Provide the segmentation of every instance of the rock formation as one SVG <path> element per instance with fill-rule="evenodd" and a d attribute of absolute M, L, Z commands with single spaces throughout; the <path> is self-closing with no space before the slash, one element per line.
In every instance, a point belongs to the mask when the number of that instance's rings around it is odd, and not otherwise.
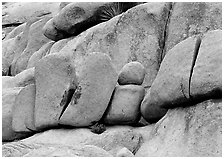
<path fill-rule="evenodd" d="M 64 2 L 60 3 L 52 2 L 31 2 L 27 3 L 11 2 L 2 2 L 2 9 L 2 100 L 2 157 L 125 157 L 220 157 L 222 153 L 222 40 L 222 5 L 219 1 L 214 3 L 200 2 L 158 2 L 154 3 L 130 2 Z"/>

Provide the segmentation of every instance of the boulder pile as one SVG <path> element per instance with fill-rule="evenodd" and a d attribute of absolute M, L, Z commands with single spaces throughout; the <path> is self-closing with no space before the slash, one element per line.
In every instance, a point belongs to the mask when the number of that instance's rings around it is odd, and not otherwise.
<path fill-rule="evenodd" d="M 222 10 L 221 3 L 193 2 L 194 3 L 174 2 L 146 3 L 136 2 L 90 2 L 34 3 L 4 2 L 2 6 L 3 19 L 2 60 L 2 152 L 4 157 L 75 157 L 79 156 L 92 157 L 130 157 L 134 156 L 143 157 L 157 156 L 162 157 L 169 156 L 188 157 L 213 157 L 222 155 L 222 128 L 222 58 Z"/>

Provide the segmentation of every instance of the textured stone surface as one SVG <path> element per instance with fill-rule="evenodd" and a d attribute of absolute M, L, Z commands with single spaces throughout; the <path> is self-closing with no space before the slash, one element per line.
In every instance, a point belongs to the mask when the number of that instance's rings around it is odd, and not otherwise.
<path fill-rule="evenodd" d="M 74 38 L 72 37 L 70 38 L 68 38 L 60 40 L 54 43 L 50 50 L 49 54 L 56 53 L 57 53 L 72 39 Z"/>
<path fill-rule="evenodd" d="M 25 87 L 26 85 L 33 84 L 35 82 L 34 75 L 34 67 L 23 71 L 15 76 L 3 76 L 2 79 L 2 88 L 6 88 L 21 87 Z"/>
<path fill-rule="evenodd" d="M 208 100 L 193 106 L 185 108 L 179 107 L 180 108 L 170 109 L 168 112 L 159 122 L 157 122 L 154 128 L 150 134 L 149 140 L 144 143 L 136 154 L 136 157 L 200 157 L 221 157 L 222 153 L 222 104 L 221 100 Z"/>
<path fill-rule="evenodd" d="M 59 123 L 65 125 L 78 126 L 89 126 L 100 120 L 106 109 L 108 105 L 110 100 L 118 78 L 117 72 L 115 70 L 111 62 L 111 59 L 106 54 L 100 53 L 92 53 L 80 60 L 80 66 L 75 68 L 80 71 L 77 71 L 78 84 L 77 88 L 74 93 L 70 103 L 61 117 Z"/>
<path fill-rule="evenodd" d="M 42 19 L 41 19 L 36 22 L 35 22 L 30 26 L 29 33 L 27 38 L 28 38 L 27 46 L 26 47 L 18 58 L 19 59 L 15 60 L 15 65 L 13 69 L 14 71 L 14 75 L 17 74 L 26 69 L 29 59 L 33 54 L 34 53 L 39 50 L 42 46 L 43 45 L 50 41 L 49 39 L 45 37 L 42 33 L 42 28 L 45 24 L 51 17 L 46 17 Z"/>
<path fill-rule="evenodd" d="M 36 92 L 34 83 L 25 87 L 20 91 L 15 100 L 12 112 L 12 129 L 16 132 L 30 132 L 33 130 L 35 130 L 34 121 L 34 116 L 35 98 Z"/>
<path fill-rule="evenodd" d="M 48 54 L 49 54 L 51 48 L 54 43 L 55 42 L 51 41 L 45 44 L 37 51 L 31 56 L 29 60 L 27 65 L 27 69 L 32 68 L 30 67 L 35 67 L 37 62 L 42 58 Z"/>
<path fill-rule="evenodd" d="M 160 58 L 161 51 L 160 46 L 160 39 L 164 29 L 165 22 L 168 12 L 168 3 L 147 3 L 136 6 L 130 9 L 126 12 L 121 15 L 115 17 L 105 23 L 102 23 L 89 29 L 67 43 L 67 45 L 59 52 L 63 54 L 68 53 L 73 54 L 77 56 L 82 56 L 89 53 L 94 52 L 102 52 L 108 54 L 111 58 L 117 72 L 119 72 L 123 66 L 127 63 L 132 61 L 136 61 L 140 62 L 144 66 L 146 70 L 146 75 L 142 86 L 150 86 L 155 78 L 158 71 L 161 59 Z"/>
<path fill-rule="evenodd" d="M 35 68 L 36 95 L 35 104 L 35 125 L 37 129 L 47 128 L 49 127 L 56 126 L 58 125 L 58 121 L 60 114 L 63 109 L 63 105 L 61 105 L 63 97 L 65 92 L 69 87 L 71 83 L 71 81 L 75 81 L 76 77 L 75 68 L 69 58 L 59 54 L 54 54 L 43 57 L 37 64 Z"/>
<path fill-rule="evenodd" d="M 121 86 L 117 85 L 115 89 L 112 97 L 111 102 L 107 109 L 107 111 L 104 115 L 104 122 L 107 124 L 133 124 L 138 122 L 140 118 L 140 106 L 145 94 L 145 91 L 143 87 L 142 86 L 134 85 L 127 85 Z"/>
<path fill-rule="evenodd" d="M 221 98 L 221 93 L 222 87 L 221 80 L 221 46 L 221 30 L 217 30 L 206 33 L 202 39 L 202 42 L 200 47 L 193 74 L 191 84 L 190 83 L 191 89 L 190 95 L 193 97 L 189 99 L 189 82 L 190 70 L 192 63 L 193 56 L 196 38 L 192 37 L 187 39 L 178 44 L 172 49 L 168 53 L 165 57 L 161 65 L 160 69 L 156 78 L 147 94 L 143 100 L 141 108 L 141 112 L 144 118 L 149 122 L 153 119 L 154 111 L 160 110 L 163 108 L 172 108 L 177 107 L 183 104 L 188 105 L 193 102 L 201 101 L 212 98 Z M 161 118 L 162 116 L 165 114 L 161 114 Z"/>
<path fill-rule="evenodd" d="M 14 132 L 12 128 L 12 110 L 15 100 L 16 97 L 20 91 L 23 87 L 17 87 L 13 88 L 3 89 L 2 96 L 2 141 L 12 141 L 16 139 L 20 139 L 29 136 L 29 134 L 19 133 Z"/>
<path fill-rule="evenodd" d="M 140 146 L 142 138 L 138 132 L 134 132 L 132 127 L 126 126 L 117 126 L 115 127 L 108 127 L 106 131 L 101 134 L 96 134 L 92 133 L 89 129 L 79 128 L 81 129 L 54 129 L 50 130 L 37 134 L 33 135 L 33 136 L 26 139 L 21 140 L 21 141 L 4 144 L 2 148 L 3 156 L 13 156 L 18 157 L 23 156 L 27 154 L 28 155 L 39 151 L 39 155 L 37 153 L 36 156 L 40 156 L 41 153 L 47 155 L 51 156 L 52 154 L 56 155 L 60 155 L 64 157 L 73 156 L 75 153 L 78 157 L 81 154 L 86 154 L 85 156 L 91 155 L 92 156 L 103 154 L 108 156 L 110 154 L 114 156 L 118 153 L 118 151 L 125 147 L 134 154 Z M 78 151 L 73 151 L 72 148 L 74 145 L 78 146 Z"/>
<path fill-rule="evenodd" d="M 166 53 L 171 49 L 177 44 L 183 40 L 194 35 L 198 34 L 205 33 L 208 31 L 216 30 L 218 29 L 222 29 L 222 7 L 221 2 L 211 2 L 213 3 L 207 2 L 177 2 L 173 4 L 172 12 L 170 15 L 170 20 L 169 20 L 167 32 L 168 32 L 167 37 L 165 48 Z"/>
<path fill-rule="evenodd" d="M 14 2 L 6 4 L 5 4 L 2 11 L 3 16 L 2 19 L 2 24 L 22 23 L 23 23 L 32 18 L 38 17 L 42 17 L 52 15 L 50 16 L 57 14 L 58 10 L 59 12 L 59 7 L 60 3 L 52 2 L 43 3 L 37 2 L 33 2 L 23 3 Z"/>
<path fill-rule="evenodd" d="M 137 62 L 131 62 L 125 65 L 124 66 L 121 70 L 119 74 L 119 77 L 118 82 L 120 85 L 133 84 L 141 85 L 143 83 L 145 75 L 146 72 L 144 67 L 141 63 Z"/>

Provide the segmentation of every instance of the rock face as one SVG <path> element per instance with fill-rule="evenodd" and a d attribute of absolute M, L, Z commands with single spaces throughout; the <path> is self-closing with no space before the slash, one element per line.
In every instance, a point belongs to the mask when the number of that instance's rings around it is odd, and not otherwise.
<path fill-rule="evenodd" d="M 37 62 L 42 58 L 48 54 L 49 54 L 51 48 L 54 43 L 55 42 L 51 41 L 49 42 L 44 45 L 30 57 L 30 58 L 27 65 L 27 69 L 34 67 L 35 67 Z"/>
<path fill-rule="evenodd" d="M 2 77 L 2 88 L 6 88 L 21 87 L 25 87 L 26 85 L 33 84 L 35 82 L 34 75 L 34 67 L 23 71 L 15 76 L 11 77 L 12 76 L 6 76 Z"/>
<path fill-rule="evenodd" d="M 190 94 L 192 98 L 189 97 L 189 79 L 196 39 L 197 38 L 192 37 L 185 40 L 178 44 L 172 49 L 168 53 L 165 57 L 162 63 L 159 71 L 157 76 L 150 89 L 143 101 L 141 108 L 141 112 L 144 118 L 149 122 L 155 118 L 152 115 L 159 111 L 164 108 L 172 108 L 177 107 L 183 104 L 195 103 L 201 101 L 212 98 L 221 98 L 221 92 L 222 88 L 221 79 L 221 54 L 222 56 L 221 49 L 222 48 L 221 41 L 221 31 L 217 30 L 206 33 L 202 39 L 195 65 L 190 87 L 191 89 Z M 165 114 L 163 112 L 160 117 L 161 117 Z"/>
<path fill-rule="evenodd" d="M 50 19 L 44 26 L 42 30 L 43 30 L 43 34 L 48 38 L 54 41 L 59 41 L 57 40 L 65 39 L 67 36 L 67 34 L 63 31 L 57 29 L 54 24 L 53 19 Z"/>
<path fill-rule="evenodd" d="M 45 24 L 50 18 L 51 17 L 46 17 L 34 23 L 30 26 L 29 34 L 27 38 L 28 38 L 27 46 L 18 58 L 19 59 L 15 60 L 15 65 L 13 65 L 14 76 L 16 74 L 17 74 L 26 69 L 27 65 L 28 62 L 30 57 L 32 56 L 34 52 L 38 51 L 42 46 L 48 42 L 49 42 L 49 39 L 45 37 L 42 33 L 42 28 Z"/>
<path fill-rule="evenodd" d="M 5 5 L 5 7 L 2 12 L 3 12 L 3 17 L 2 22 L 4 26 L 4 24 L 23 23 L 32 18 L 39 17 L 43 17 L 46 15 L 54 15 L 59 11 L 59 7 L 60 3 L 51 2 L 45 3 L 32 2 L 28 3 L 9 3 Z"/>
<path fill-rule="evenodd" d="M 16 132 L 30 132 L 33 130 L 35 130 L 34 121 L 34 116 L 35 98 L 36 92 L 34 83 L 25 87 L 20 91 L 15 100 L 15 101 L 12 112 L 12 129 Z"/>
<path fill-rule="evenodd" d="M 17 87 L 13 88 L 3 89 L 2 96 L 2 141 L 12 141 L 16 139 L 20 139 L 26 137 L 27 137 L 31 134 L 16 133 L 12 128 L 12 110 L 14 103 L 15 99 L 19 92 L 22 88 L 23 87 Z"/>
<path fill-rule="evenodd" d="M 222 155 L 222 115 L 222 104 L 221 100 L 209 100 L 187 108 L 178 107 L 180 108 L 170 109 L 168 112 L 159 122 L 157 122 L 150 136 L 149 140 L 142 145 L 139 150 L 136 154 L 136 157 L 144 157 L 148 156 L 153 157 L 176 157 L 174 156 L 183 157 L 194 157 L 198 156 L 203 157 L 213 157 Z"/>
<path fill-rule="evenodd" d="M 59 117 L 63 109 L 62 101 L 64 93 L 69 88 L 70 84 L 74 81 L 76 81 L 76 76 L 75 69 L 69 58 L 66 57 L 62 55 L 57 54 L 54 54 L 43 57 L 37 64 L 35 68 L 36 95 L 35 104 L 35 125 L 37 129 L 47 128 L 48 127 L 57 126 Z"/>
<path fill-rule="evenodd" d="M 99 121 L 104 113 L 108 105 L 110 100 L 118 78 L 118 76 L 112 64 L 111 63 L 111 59 L 106 54 L 98 53 L 93 53 L 88 55 L 81 60 L 80 66 L 77 70 L 78 85 L 72 97 L 71 101 L 63 114 L 60 119 L 58 123 L 65 125 L 69 125 L 78 127 L 83 126 L 87 126 L 91 125 L 95 122 Z"/>
<path fill-rule="evenodd" d="M 144 67 L 141 63 L 137 62 L 131 62 L 125 65 L 124 66 L 121 70 L 119 74 L 118 83 L 121 85 L 132 84 L 141 85 L 143 83 L 145 75 L 146 71 L 145 73 L 145 69 Z"/>
<path fill-rule="evenodd" d="M 222 6 L 220 2 L 213 3 L 205 2 L 181 2 L 179 3 L 173 3 L 171 10 L 171 13 L 169 19 L 167 30 L 167 38 L 165 48 L 164 47 L 166 54 L 171 49 L 177 44 L 185 39 L 194 35 L 206 33 L 208 31 L 216 30 L 218 29 L 222 29 Z"/>
<path fill-rule="evenodd" d="M 118 124 L 116 125 L 123 124 L 134 124 L 138 122 L 140 118 L 140 105 L 142 100 L 143 100 L 145 93 L 145 91 L 143 87 L 142 86 L 134 85 L 129 85 L 119 86 L 119 85 L 115 88 L 111 102 L 112 103 L 108 106 L 107 111 L 105 114 L 104 121 L 107 124 Z"/>
<path fill-rule="evenodd" d="M 135 154 L 138 149 L 141 142 L 141 135 L 138 133 L 134 133 L 131 127 L 125 126 L 117 126 L 115 127 L 109 127 L 106 131 L 99 135 L 93 133 L 88 129 L 81 128 L 79 129 L 58 129 L 46 131 L 32 136 L 32 137 L 16 142 L 4 144 L 2 148 L 3 150 L 3 156 L 23 156 L 30 153 L 30 157 L 33 152 L 41 148 L 43 150 L 38 152 L 46 155 L 44 156 L 48 156 L 47 152 L 51 152 L 56 149 L 60 152 L 58 146 L 60 147 L 62 152 L 67 148 L 67 153 L 64 155 L 70 154 L 71 150 L 74 145 L 79 145 L 79 150 L 82 146 L 83 151 L 88 154 L 88 152 L 93 152 L 92 157 L 98 153 L 100 148 L 101 154 L 108 156 L 108 152 L 115 157 L 118 151 L 125 147 L 130 151 Z M 84 149 L 84 147 L 89 151 L 86 152 Z M 76 154 L 79 156 L 80 151 Z M 90 150 L 95 150 L 95 153 Z M 104 152 L 107 151 L 107 153 Z M 49 149 L 50 146 L 50 151 Z"/>

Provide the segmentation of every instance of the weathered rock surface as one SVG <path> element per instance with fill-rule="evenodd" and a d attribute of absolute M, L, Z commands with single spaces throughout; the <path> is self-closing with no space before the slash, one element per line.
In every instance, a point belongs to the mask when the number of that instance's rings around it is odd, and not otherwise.
<path fill-rule="evenodd" d="M 14 105 L 12 111 L 12 129 L 16 132 L 32 132 L 32 130 L 35 130 L 34 121 L 34 115 L 35 99 L 36 91 L 34 83 L 25 87 L 20 91 L 15 100 Z"/>
<path fill-rule="evenodd" d="M 55 42 L 51 41 L 45 44 L 37 51 L 31 56 L 29 60 L 27 65 L 27 69 L 32 68 L 30 67 L 35 67 L 37 62 L 42 58 L 48 54 L 49 54 L 51 48 L 54 43 Z"/>
<path fill-rule="evenodd" d="M 16 139 L 20 139 L 29 136 L 29 134 L 17 133 L 13 131 L 12 126 L 12 110 L 15 100 L 16 97 L 20 91 L 23 87 L 17 87 L 13 88 L 3 89 L 2 94 L 2 141 L 12 141 Z"/>
<path fill-rule="evenodd" d="M 79 153 L 75 153 L 78 157 L 82 151 L 86 153 L 94 153 L 90 156 L 95 156 L 97 154 L 104 154 L 108 155 L 108 153 L 112 154 L 115 157 L 118 151 L 125 147 L 130 151 L 135 154 L 139 147 L 142 139 L 140 134 L 136 132 L 134 133 L 131 127 L 127 126 L 117 126 L 115 127 L 108 127 L 106 131 L 99 135 L 93 133 L 88 129 L 81 128 L 79 129 L 60 129 L 50 130 L 37 134 L 33 135 L 33 136 L 23 140 L 16 142 L 4 144 L 2 148 L 3 150 L 3 156 L 15 156 L 15 157 L 27 155 L 28 153 L 39 149 L 40 147 L 42 150 L 42 152 L 46 157 L 48 152 L 53 154 L 57 152 L 55 149 L 59 146 L 61 149 L 62 153 L 65 153 L 65 155 L 61 154 L 62 157 L 69 155 L 69 154 L 73 156 L 74 154 L 72 150 L 72 146 L 79 145 Z M 80 147 L 82 147 L 81 151 L 80 153 Z M 60 152 L 59 148 L 56 150 Z M 40 149 L 38 153 L 41 153 Z M 32 156 L 32 154 L 28 155 Z M 106 151 L 109 153 L 104 152 Z"/>
<path fill-rule="evenodd" d="M 57 53 L 72 39 L 74 38 L 72 37 L 70 38 L 68 38 L 60 40 L 54 43 L 50 50 L 50 53 L 48 54 Z"/>
<path fill-rule="evenodd" d="M 143 83 L 145 75 L 146 72 L 144 67 L 141 63 L 137 62 L 131 62 L 125 65 L 124 66 L 120 71 L 119 75 L 118 82 L 120 85 L 132 84 L 141 85 Z"/>
<path fill-rule="evenodd" d="M 48 128 L 48 127 L 57 126 L 59 117 L 63 109 L 62 100 L 64 96 L 64 100 L 66 99 L 67 95 L 65 97 L 64 92 L 68 90 L 71 82 L 76 80 L 76 76 L 75 69 L 72 63 L 69 58 L 59 54 L 53 54 L 43 57 L 37 64 L 35 68 L 36 93 L 35 106 L 35 125 L 37 129 Z"/>
<path fill-rule="evenodd" d="M 4 39 L 4 41 L 15 37 L 21 33 L 21 31 L 22 33 L 26 25 L 26 23 L 24 23 L 16 27 L 10 32 L 8 34 Z"/>
<path fill-rule="evenodd" d="M 112 61 L 118 73 L 124 65 L 129 62 L 133 61 L 137 61 L 141 63 L 145 67 L 146 71 L 146 76 L 142 86 L 150 86 L 155 78 L 158 71 L 161 59 L 160 56 L 161 51 L 159 42 L 164 30 L 165 20 L 168 14 L 169 3 L 145 3 L 147 4 L 142 4 L 130 9 L 126 12 L 121 15 L 115 17 L 105 23 L 102 23 L 89 29 L 67 43 L 67 45 L 62 49 L 61 49 L 60 53 L 68 53 L 73 54 L 77 56 L 82 56 L 91 52 L 100 52 L 107 53 L 111 57 Z"/>
<path fill-rule="evenodd" d="M 149 132 L 150 136 L 149 140 L 144 143 L 136 154 L 135 157 L 176 157 L 174 156 L 183 157 L 217 157 L 222 155 L 222 108 L 222 104 L 221 100 L 208 100 L 193 106 L 185 108 L 179 107 L 180 108 L 170 109 L 168 112 L 159 122 L 157 122 L 152 132 Z"/>
<path fill-rule="evenodd" d="M 125 85 L 121 86 L 117 85 L 115 89 L 112 97 L 111 102 L 107 109 L 107 111 L 104 115 L 104 123 L 109 124 L 118 124 L 116 125 L 123 124 L 134 124 L 138 122 L 140 118 L 141 114 L 140 113 L 140 109 L 141 101 L 143 100 L 145 93 L 144 87 L 136 85 Z"/>
<path fill-rule="evenodd" d="M 59 11 L 59 7 L 60 3 L 52 2 L 43 3 L 37 2 L 22 3 L 18 3 L 14 2 L 16 3 L 10 3 L 6 4 L 2 11 L 3 13 L 2 22 L 3 26 L 4 24 L 23 23 L 32 18 L 37 17 L 42 17 L 51 15 L 51 16 L 55 15 Z"/>
<path fill-rule="evenodd" d="M 11 65 L 11 72 L 9 72 L 13 75 L 16 75 L 15 71 L 16 63 L 18 59 L 23 52 L 26 48 L 28 43 L 28 39 L 30 32 L 31 25 L 37 21 L 41 19 L 42 18 L 35 18 L 28 20 L 26 23 L 25 27 L 22 32 L 18 35 L 16 37 L 15 45 L 13 49 L 14 53 L 14 57 L 12 62 Z"/>
<path fill-rule="evenodd" d="M 49 39 L 45 37 L 42 33 L 42 28 L 45 24 L 50 18 L 51 17 L 46 17 L 40 20 L 39 20 L 31 25 L 30 28 L 29 32 L 27 45 L 23 52 L 21 54 L 15 62 L 15 66 L 13 67 L 14 73 L 14 75 L 17 74 L 26 69 L 29 59 L 33 54 L 34 53 L 39 50 L 42 46 L 48 42 L 49 42 Z"/>
<path fill-rule="evenodd" d="M 58 30 L 55 26 L 53 20 L 54 19 L 50 19 L 44 26 L 42 30 L 43 30 L 43 34 L 48 38 L 54 41 L 56 41 L 67 38 L 68 36 L 66 32 L 61 30 Z"/>
<path fill-rule="evenodd" d="M 116 157 L 134 157 L 134 154 L 129 150 L 125 147 L 123 148 L 119 151 L 118 152 L 116 155 Z"/>
<path fill-rule="evenodd" d="M 153 116 L 155 111 L 160 112 L 161 109 L 166 108 L 172 108 L 177 107 L 183 104 L 188 105 L 193 102 L 194 103 L 208 99 L 213 98 L 221 98 L 222 87 L 221 72 L 222 61 L 221 58 L 222 53 L 221 48 L 222 48 L 221 39 L 221 30 L 207 32 L 202 39 L 202 43 L 201 43 L 192 78 L 190 85 L 191 90 L 190 94 L 192 98 L 189 97 L 189 79 L 196 39 L 197 38 L 192 37 L 185 40 L 178 44 L 172 49 L 168 53 L 165 57 L 161 65 L 160 69 L 156 78 L 147 94 L 143 100 L 141 108 L 141 112 L 144 118 L 149 122 L 155 118 Z M 162 112 L 161 117 L 164 115 Z"/>
<path fill-rule="evenodd" d="M 198 34 L 205 33 L 208 31 L 216 30 L 218 29 L 222 29 L 222 6 L 220 2 L 211 3 L 207 2 L 176 2 L 172 7 L 168 25 L 167 30 L 168 33 L 166 43 L 164 48 L 166 53 L 171 49 L 177 44 L 183 40 L 194 35 Z"/>
<path fill-rule="evenodd" d="M 92 53 L 81 59 L 79 59 L 79 66 L 76 67 L 77 72 L 78 84 L 76 89 L 68 106 L 65 110 L 59 121 L 60 124 L 66 125 L 77 126 L 75 127 L 89 126 L 100 120 L 104 113 L 108 105 L 112 95 L 112 93 L 116 85 L 118 77 L 117 73 L 112 65 L 110 57 L 105 54 L 101 53 Z"/>
<path fill-rule="evenodd" d="M 22 87 L 25 87 L 26 85 L 33 84 L 35 82 L 34 75 L 34 67 L 23 71 L 15 76 L 3 76 L 2 79 L 2 86 L 3 90 L 5 88 Z"/>

